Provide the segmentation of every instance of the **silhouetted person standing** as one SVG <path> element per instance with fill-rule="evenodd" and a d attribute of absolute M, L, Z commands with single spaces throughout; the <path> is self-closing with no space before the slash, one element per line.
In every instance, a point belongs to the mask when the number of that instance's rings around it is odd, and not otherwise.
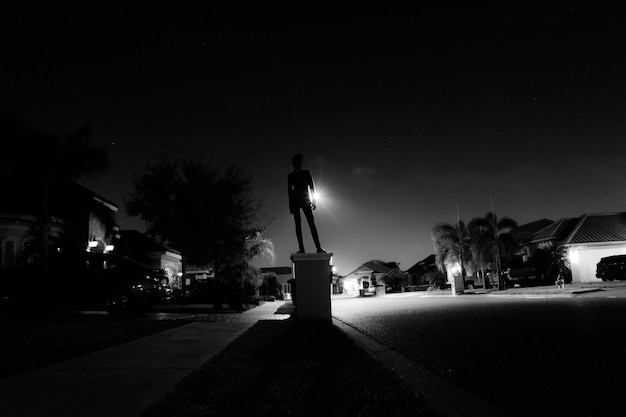
<path fill-rule="evenodd" d="M 298 253 L 305 253 L 303 242 L 300 209 L 304 214 L 310 228 L 313 240 L 316 246 L 317 253 L 325 253 L 325 250 L 321 247 L 312 211 L 316 208 L 316 202 L 314 197 L 315 187 L 310 171 L 301 169 L 303 158 L 302 154 L 297 154 L 292 157 L 292 164 L 295 170 L 288 175 L 288 185 L 289 207 L 291 214 L 293 214 L 296 228 L 296 232 L 299 248 Z"/>

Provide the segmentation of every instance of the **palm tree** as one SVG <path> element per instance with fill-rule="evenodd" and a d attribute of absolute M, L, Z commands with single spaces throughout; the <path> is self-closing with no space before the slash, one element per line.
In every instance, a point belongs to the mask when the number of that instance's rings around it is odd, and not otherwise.
<path fill-rule="evenodd" d="M 246 275 L 250 276 L 254 274 L 250 273 L 255 269 L 249 262 L 260 257 L 265 257 L 269 259 L 272 264 L 274 263 L 275 255 L 274 245 L 270 238 L 265 237 L 262 231 L 256 230 L 246 237 L 245 244 L 245 252 L 242 261 L 242 288 L 243 290 Z"/>
<path fill-rule="evenodd" d="M 472 247 L 472 251 L 484 277 L 484 269 L 487 263 L 491 264 L 492 270 L 500 277 L 503 261 L 506 266 L 514 254 L 515 244 L 514 240 L 509 232 L 513 229 L 517 227 L 517 222 L 510 218 L 504 217 L 499 219 L 496 214 L 492 212 L 488 212 L 484 217 L 477 217 L 471 220 L 468 224 L 468 229 L 471 236 Z M 499 284 L 502 288 L 502 283 L 499 277 Z"/>
<path fill-rule="evenodd" d="M 470 251 L 475 262 L 477 271 L 480 271 L 481 278 L 485 279 L 485 269 L 487 265 L 491 260 L 493 236 L 489 227 L 485 227 L 480 224 L 476 224 L 475 219 L 474 219 L 468 223 L 468 229 L 470 237 Z M 485 280 L 485 286 L 487 285 L 487 281 Z"/>
<path fill-rule="evenodd" d="M 436 224 L 432 230 L 431 236 L 433 240 L 435 255 L 435 261 L 439 270 L 443 272 L 453 265 L 459 265 L 461 268 L 461 273 L 464 279 L 468 272 L 471 275 L 474 269 L 474 264 L 472 255 L 469 249 L 470 247 L 469 235 L 466 227 L 463 221 L 459 221 L 456 226 L 443 222 Z"/>
<path fill-rule="evenodd" d="M 246 260 L 251 260 L 256 258 L 260 256 L 264 256 L 270 259 L 271 262 L 273 263 L 275 255 L 274 246 L 272 241 L 268 238 L 263 235 L 262 231 L 257 230 L 246 238 L 246 250 L 245 254 Z"/>

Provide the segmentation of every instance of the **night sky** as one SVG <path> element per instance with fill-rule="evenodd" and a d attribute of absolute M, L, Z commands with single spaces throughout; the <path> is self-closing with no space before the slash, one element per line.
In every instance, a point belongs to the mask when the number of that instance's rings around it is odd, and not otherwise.
<path fill-rule="evenodd" d="M 430 232 L 437 221 L 456 222 L 457 211 L 466 222 L 491 210 L 491 199 L 498 216 L 509 216 L 521 224 L 544 218 L 555 220 L 587 213 L 626 211 L 626 179 L 624 172 L 626 121 L 626 15 L 622 9 L 583 6 L 573 3 L 547 7 L 456 7 L 431 5 L 404 11 L 320 9 L 311 2 L 297 2 L 298 7 L 250 10 L 178 5 L 164 1 L 145 7 L 106 2 L 103 6 L 83 5 L 81 10 L 56 5 L 50 10 L 30 8 L 1 14 L 0 110 L 21 115 L 39 129 L 61 134 L 90 122 L 94 128 L 92 141 L 108 149 L 112 163 L 107 173 L 80 182 L 121 206 L 117 221 L 123 229 L 146 230 L 138 218 L 127 218 L 122 199 L 132 191 L 132 176 L 161 153 L 204 153 L 213 165 L 232 162 L 252 174 L 256 198 L 263 203 L 268 237 L 274 241 L 277 257 L 274 266 L 290 266 L 289 255 L 297 250 L 293 221 L 288 210 L 286 182 L 294 152 L 304 153 L 304 168 L 310 170 L 324 197 L 315 213 L 323 247 L 332 252 L 339 274 L 346 274 L 372 258 L 399 262 L 404 270 L 434 252 Z M 305 223 L 305 247 L 315 250 Z M 256 264 L 269 267 L 267 259 Z"/>

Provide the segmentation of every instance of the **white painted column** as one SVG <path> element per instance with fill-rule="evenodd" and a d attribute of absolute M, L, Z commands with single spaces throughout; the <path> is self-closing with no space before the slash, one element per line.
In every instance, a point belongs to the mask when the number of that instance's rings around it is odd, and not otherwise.
<path fill-rule="evenodd" d="M 332 275 L 332 253 L 312 253 L 310 254 L 292 254 L 291 259 L 293 263 L 293 272 L 295 280 L 295 291 L 292 287 L 294 294 L 295 316 L 297 320 L 331 321 L 331 306 L 330 302 Z"/>

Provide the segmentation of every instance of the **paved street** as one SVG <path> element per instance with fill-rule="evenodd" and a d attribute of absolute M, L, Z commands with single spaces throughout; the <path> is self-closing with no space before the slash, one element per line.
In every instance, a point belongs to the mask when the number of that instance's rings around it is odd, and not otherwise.
<path fill-rule="evenodd" d="M 495 295 L 429 296 L 425 293 L 405 293 L 367 298 L 334 298 L 332 306 L 334 316 L 399 352 L 411 360 L 449 379 L 515 415 L 551 415 L 594 416 L 614 413 L 626 385 L 624 378 L 626 367 L 626 345 L 620 341 L 626 313 L 626 294 L 622 290 L 598 292 L 565 297 L 553 296 L 501 296 Z"/>

